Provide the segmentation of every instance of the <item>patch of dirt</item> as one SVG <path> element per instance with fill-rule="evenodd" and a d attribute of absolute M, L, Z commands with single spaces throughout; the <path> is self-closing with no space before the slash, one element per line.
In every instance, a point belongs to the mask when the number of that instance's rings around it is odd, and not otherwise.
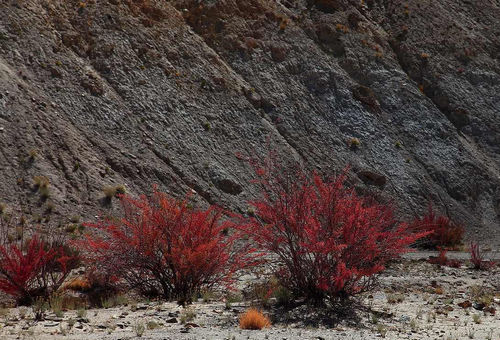
<path fill-rule="evenodd" d="M 316 307 L 302 305 L 291 309 L 272 307 L 263 310 L 273 321 L 272 327 L 258 331 L 239 330 L 237 317 L 253 304 L 247 301 L 227 304 L 222 301 L 204 302 L 200 300 L 187 308 L 179 306 L 175 303 L 136 303 L 105 309 L 89 309 L 84 314 L 73 311 L 65 311 L 63 316 L 59 318 L 49 311 L 45 321 L 34 322 L 31 309 L 25 307 L 2 310 L 0 336 L 4 339 L 30 338 L 41 339 L 136 339 L 138 330 L 144 327 L 143 339 L 352 339 L 377 339 L 383 337 L 387 339 L 461 339 L 470 338 L 483 339 L 500 337 L 500 271 L 498 267 L 488 272 L 471 270 L 465 264 L 460 268 L 439 267 L 420 260 L 402 260 L 392 265 L 380 278 L 380 287 L 376 290 L 361 296 L 348 312 L 339 317 L 339 311 L 325 311 Z M 247 285 L 254 281 L 247 278 L 239 286 Z"/>

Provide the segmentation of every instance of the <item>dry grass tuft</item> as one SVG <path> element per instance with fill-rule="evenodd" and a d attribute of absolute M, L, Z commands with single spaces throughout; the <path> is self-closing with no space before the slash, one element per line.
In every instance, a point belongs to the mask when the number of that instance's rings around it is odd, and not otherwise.
<path fill-rule="evenodd" d="M 270 327 L 271 323 L 269 319 L 261 312 L 254 308 L 250 308 L 250 309 L 240 316 L 239 322 L 240 324 L 240 328 L 242 329 L 259 330 L 263 328 Z"/>
<path fill-rule="evenodd" d="M 116 197 L 121 194 L 125 194 L 127 191 L 125 186 L 123 185 L 118 185 L 114 186 L 107 186 L 103 188 L 103 192 L 105 196 L 106 199 L 110 200 L 114 197 Z"/>
<path fill-rule="evenodd" d="M 34 176 L 33 179 L 33 181 L 35 188 L 39 189 L 48 188 L 50 181 L 46 176 Z"/>
<path fill-rule="evenodd" d="M 91 285 L 88 279 L 82 277 L 78 277 L 69 282 L 66 286 L 65 284 L 64 289 L 81 292 L 88 291 L 91 287 Z"/>

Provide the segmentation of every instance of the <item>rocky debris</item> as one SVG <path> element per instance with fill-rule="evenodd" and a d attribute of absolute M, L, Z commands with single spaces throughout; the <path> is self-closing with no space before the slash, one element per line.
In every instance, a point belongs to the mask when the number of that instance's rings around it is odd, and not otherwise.
<path fill-rule="evenodd" d="M 374 91 L 370 89 L 371 88 L 365 86 L 359 85 L 352 90 L 354 98 L 355 98 L 364 104 L 369 110 L 373 110 L 374 112 L 379 113 L 381 112 L 380 106 L 375 96 L 375 95 Z"/>
<path fill-rule="evenodd" d="M 91 309 L 86 312 L 90 323 L 84 324 L 77 321 L 77 312 L 72 310 L 65 311 L 60 321 L 45 320 L 34 323 L 28 309 L 10 309 L 8 318 L 0 317 L 0 338 L 8 340 L 23 337 L 41 339 L 76 339 L 87 340 L 136 338 L 136 325 L 144 325 L 144 338 L 151 339 L 288 339 L 292 340 L 307 339 L 378 339 L 383 333 L 387 339 L 415 339 L 440 338 L 447 334 L 455 334 L 460 338 L 467 338 L 472 325 L 477 339 L 488 338 L 493 328 L 492 338 L 498 337 L 499 317 L 496 313 L 498 299 L 493 298 L 490 305 L 476 310 L 473 305 L 480 296 L 474 297 L 479 287 L 488 294 L 499 278 L 500 270 L 496 268 L 482 275 L 466 268 L 437 268 L 424 261 L 403 260 L 392 265 L 379 278 L 379 288 L 360 297 L 353 309 L 345 309 L 339 314 L 315 306 L 296 303 L 295 307 L 278 307 L 273 300 L 263 310 L 272 317 L 273 324 L 270 328 L 258 331 L 243 331 L 238 328 L 238 318 L 243 311 L 258 302 L 244 301 L 236 303 L 228 310 L 224 302 L 217 299 L 211 302 L 196 301 L 188 308 L 196 313 L 192 321 L 180 321 L 187 310 L 174 302 L 162 302 L 138 303 L 139 309 L 133 304 L 102 309 Z M 402 298 L 398 301 L 389 303 L 390 294 L 399 294 Z M 248 274 L 245 289 L 250 287 L 256 281 Z M 443 289 L 442 293 L 436 293 L 435 286 Z"/>
<path fill-rule="evenodd" d="M 360 170 L 357 174 L 358 176 L 365 184 L 370 185 L 374 185 L 380 187 L 384 187 L 387 181 L 386 177 L 383 175 L 373 171 L 367 170 Z"/>

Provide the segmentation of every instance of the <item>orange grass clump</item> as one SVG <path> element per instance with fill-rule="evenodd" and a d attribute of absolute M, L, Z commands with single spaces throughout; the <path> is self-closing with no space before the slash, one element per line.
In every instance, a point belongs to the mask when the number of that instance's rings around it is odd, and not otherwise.
<path fill-rule="evenodd" d="M 268 317 L 266 317 L 263 313 L 256 309 L 251 308 L 240 316 L 239 322 L 240 324 L 240 328 L 242 329 L 259 330 L 263 328 L 270 327 L 271 323 Z"/>
<path fill-rule="evenodd" d="M 65 289 L 82 292 L 83 291 L 89 290 L 91 286 L 89 282 L 86 278 L 78 277 L 77 277 L 66 285 L 64 286 L 64 290 Z"/>

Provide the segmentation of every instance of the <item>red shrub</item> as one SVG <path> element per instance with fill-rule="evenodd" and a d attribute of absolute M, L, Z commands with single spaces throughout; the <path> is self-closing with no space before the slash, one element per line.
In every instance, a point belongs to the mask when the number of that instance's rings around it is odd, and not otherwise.
<path fill-rule="evenodd" d="M 446 264 L 449 267 L 456 268 L 460 268 L 462 264 L 460 260 L 453 259 L 449 259 Z"/>
<path fill-rule="evenodd" d="M 275 256 L 277 276 L 280 280 L 281 284 L 296 295 L 320 302 L 326 298 L 333 302 L 372 288 L 374 283 L 375 275 L 383 270 L 386 263 L 408 250 L 407 247 L 425 234 L 412 234 L 406 225 L 397 223 L 393 216 L 393 211 L 390 206 L 376 203 L 372 200 L 358 196 L 353 190 L 344 187 L 345 173 L 325 183 L 317 174 L 310 179 L 301 171 L 290 174 L 283 174 L 282 169 L 276 166 L 276 162 L 271 162 L 268 167 L 257 167 L 257 173 L 262 177 L 260 182 L 264 191 L 262 199 L 252 203 L 255 208 L 255 217 L 241 227 L 259 248 Z"/>
<path fill-rule="evenodd" d="M 239 236 L 237 232 L 225 237 L 227 229 L 232 227 L 230 223 L 220 223 L 222 211 L 213 207 L 203 210 L 192 209 L 186 200 L 179 201 L 155 190 L 151 198 L 142 197 L 136 200 L 125 194 L 120 198 L 124 212 L 124 219 L 107 220 L 89 225 L 98 229 L 102 236 L 90 235 L 82 245 L 89 253 L 89 258 L 95 270 L 117 278 L 129 288 L 138 290 L 142 294 L 150 296 L 160 296 L 167 299 L 177 298 L 181 303 L 190 302 L 191 296 L 202 288 L 222 283 L 229 283 L 233 274 L 241 267 L 252 264 L 251 250 L 247 247 L 239 247 L 237 252 L 233 246 L 235 241 Z"/>
<path fill-rule="evenodd" d="M 0 245 L 0 290 L 16 298 L 18 304 L 30 304 L 35 297 L 41 296 L 47 298 L 50 293 L 58 289 L 74 266 L 76 258 L 65 247 L 46 243 L 36 235 L 23 246 L 23 241 L 18 244 Z"/>
<path fill-rule="evenodd" d="M 427 214 L 420 218 L 416 218 L 411 224 L 411 228 L 417 232 L 430 232 L 430 234 L 424 239 L 419 242 L 419 245 L 427 248 L 450 247 L 455 247 L 461 244 L 464 232 L 464 227 L 450 220 L 451 219 L 443 215 L 437 216 L 433 209 L 432 204 L 429 204 Z"/>
<path fill-rule="evenodd" d="M 433 264 L 437 264 L 440 266 L 444 266 L 448 263 L 448 259 L 446 254 L 448 250 L 444 249 L 439 249 L 439 253 L 438 257 L 430 256 L 428 260 L 429 263 Z"/>
<path fill-rule="evenodd" d="M 484 260 L 484 258 L 480 251 L 479 245 L 476 243 L 471 242 L 470 246 L 471 262 L 473 265 L 474 269 L 481 270 L 489 270 L 494 264 L 494 262 L 486 260 Z"/>
<path fill-rule="evenodd" d="M 430 256 L 428 260 L 429 263 L 433 264 L 437 264 L 440 266 L 446 266 L 455 268 L 459 268 L 461 266 L 461 262 L 458 260 L 452 259 L 448 259 L 447 254 L 446 256 L 447 250 L 445 249 L 440 248 L 439 251 L 439 256 L 437 257 Z"/>

